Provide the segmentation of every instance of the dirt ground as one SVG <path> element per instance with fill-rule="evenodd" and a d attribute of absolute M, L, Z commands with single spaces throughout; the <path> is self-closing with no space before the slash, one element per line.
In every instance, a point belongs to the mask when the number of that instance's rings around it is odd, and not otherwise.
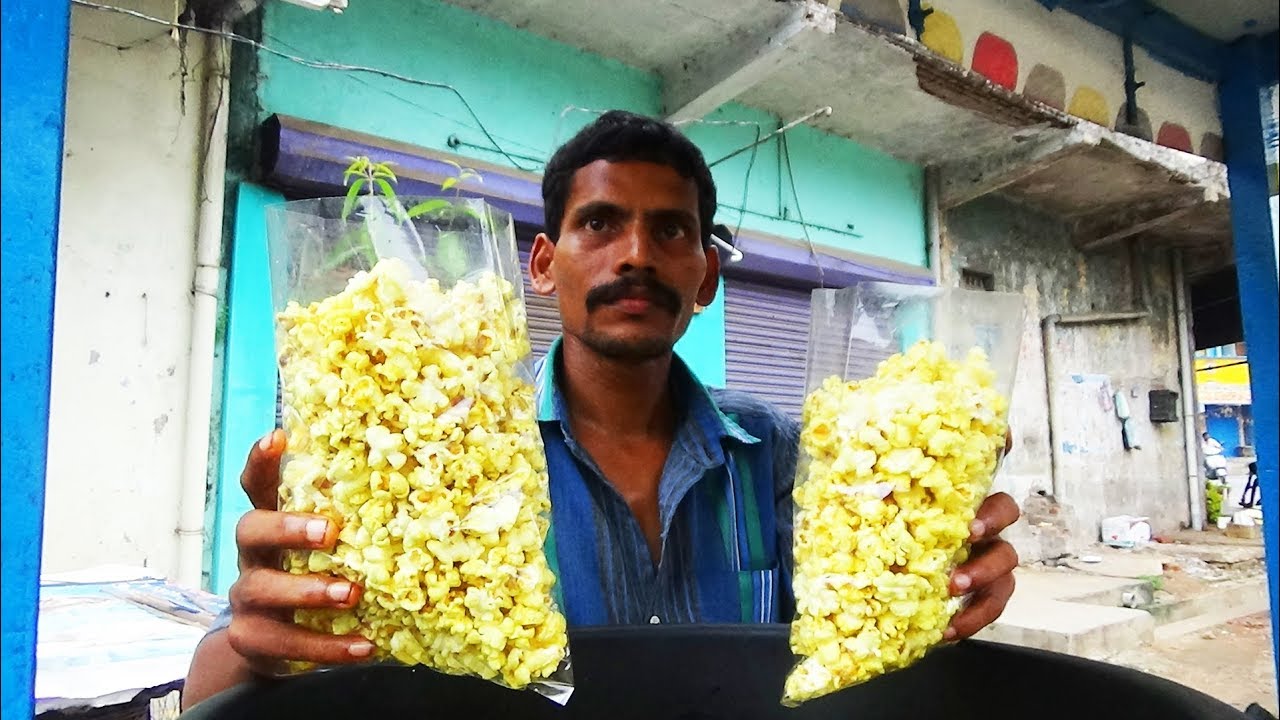
<path fill-rule="evenodd" d="M 1126 651 L 1111 661 L 1169 679 L 1213 696 L 1242 710 L 1254 701 L 1280 717 L 1280 700 L 1277 696 L 1269 614 L 1261 613 L 1239 618 L 1199 632 L 1194 632 L 1151 645 Z"/>

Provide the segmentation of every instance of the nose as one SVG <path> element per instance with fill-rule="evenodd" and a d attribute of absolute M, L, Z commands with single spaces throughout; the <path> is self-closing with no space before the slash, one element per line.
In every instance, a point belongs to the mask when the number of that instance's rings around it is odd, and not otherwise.
<path fill-rule="evenodd" d="M 618 239 L 620 250 L 615 267 L 615 272 L 620 275 L 637 271 L 652 272 L 656 269 L 653 241 L 644 223 L 637 221 L 628 224 L 626 229 Z"/>

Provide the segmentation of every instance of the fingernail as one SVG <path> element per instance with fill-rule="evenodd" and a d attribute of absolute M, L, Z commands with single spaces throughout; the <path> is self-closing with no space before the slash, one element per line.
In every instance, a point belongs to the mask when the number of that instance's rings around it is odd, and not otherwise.
<path fill-rule="evenodd" d="M 328 585 L 326 592 L 328 597 L 335 602 L 345 604 L 349 599 L 353 589 L 351 584 L 346 582 L 338 582 Z"/>
<path fill-rule="evenodd" d="M 974 537 L 980 538 L 985 535 L 986 527 L 985 523 L 980 520 L 975 520 L 970 523 L 971 535 Z"/>
<path fill-rule="evenodd" d="M 952 627 L 948 627 L 944 632 L 944 640 L 949 641 L 954 639 L 957 634 L 956 630 Z"/>
<path fill-rule="evenodd" d="M 259 449 L 264 452 L 270 452 L 275 443 L 276 433 L 277 431 L 273 429 L 266 434 L 258 443 Z"/>
<path fill-rule="evenodd" d="M 971 580 L 970 577 L 964 574 L 957 574 L 953 579 L 953 583 L 957 589 L 963 592 L 969 588 L 971 584 Z"/>
<path fill-rule="evenodd" d="M 367 641 L 359 641 L 351 644 L 348 650 L 349 654 L 354 657 L 366 657 L 372 652 L 374 647 L 373 644 Z"/>
<path fill-rule="evenodd" d="M 307 521 L 305 528 L 306 539 L 312 543 L 318 543 L 324 540 L 327 533 L 328 522 L 321 519 L 314 519 Z"/>

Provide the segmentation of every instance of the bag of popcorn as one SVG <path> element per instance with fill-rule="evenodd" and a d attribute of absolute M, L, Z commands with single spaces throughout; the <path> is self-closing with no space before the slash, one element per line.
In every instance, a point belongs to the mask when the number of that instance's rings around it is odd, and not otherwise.
<path fill-rule="evenodd" d="M 327 573 L 346 578 L 364 590 L 353 610 L 298 609 L 294 622 L 320 632 L 361 634 L 375 645 L 374 658 L 483 678 L 511 688 L 531 688 L 563 703 L 572 689 L 565 619 L 553 599 L 554 576 L 542 547 L 549 529 L 550 502 L 545 458 L 536 422 L 528 333 L 511 216 L 481 201 L 463 198 L 397 198 L 389 188 L 384 193 L 288 202 L 268 209 L 278 357 L 288 444 L 281 472 L 280 510 L 327 515 L 342 528 L 333 552 L 297 551 L 286 556 L 286 569 L 295 573 Z"/>
<path fill-rule="evenodd" d="M 1023 329 L 1023 304 L 1021 295 L 864 282 L 844 290 L 814 290 L 800 461 L 794 492 L 794 588 L 798 613 L 791 626 L 791 649 L 801 659 L 785 681 L 783 704 L 793 706 L 912 664 L 939 642 L 962 600 L 949 596 L 949 573 L 967 558 L 969 525 L 989 490 L 1005 445 L 1009 403 Z"/>

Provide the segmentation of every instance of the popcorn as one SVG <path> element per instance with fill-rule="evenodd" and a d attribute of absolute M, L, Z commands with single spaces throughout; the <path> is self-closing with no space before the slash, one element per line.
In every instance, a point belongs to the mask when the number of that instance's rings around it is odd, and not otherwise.
<path fill-rule="evenodd" d="M 551 598 L 555 580 L 542 550 L 550 507 L 546 467 L 535 419 L 532 385 L 517 374 L 518 361 L 530 351 L 523 311 L 509 282 L 488 271 L 443 291 L 436 280 L 414 281 L 401 260 L 384 258 L 369 272 L 358 273 L 343 292 L 306 306 L 291 302 L 278 318 L 280 361 L 289 445 L 281 486 L 282 511 L 326 514 L 342 528 L 332 552 L 288 552 L 285 567 L 292 573 L 329 572 L 363 586 L 360 604 L 351 610 L 309 609 L 296 611 L 295 622 L 312 629 L 337 634 L 357 631 L 375 644 L 375 657 L 425 665 L 447 673 L 476 675 L 517 689 L 552 675 L 567 655 L 566 622 Z"/>
<path fill-rule="evenodd" d="M 925 340 L 883 362 L 874 377 L 850 383 L 831 376 L 805 400 L 801 446 L 808 461 L 807 476 L 793 490 L 796 508 L 794 585 L 798 614 L 791 631 L 791 648 L 802 659 L 786 680 L 783 703 L 792 706 L 913 663 L 939 641 L 961 602 L 949 595 L 949 571 L 967 558 L 969 529 L 978 505 L 988 492 L 1005 439 L 1008 402 L 995 388 L 995 377 L 982 350 L 974 348 L 962 364 L 949 360 L 942 345 Z"/>

